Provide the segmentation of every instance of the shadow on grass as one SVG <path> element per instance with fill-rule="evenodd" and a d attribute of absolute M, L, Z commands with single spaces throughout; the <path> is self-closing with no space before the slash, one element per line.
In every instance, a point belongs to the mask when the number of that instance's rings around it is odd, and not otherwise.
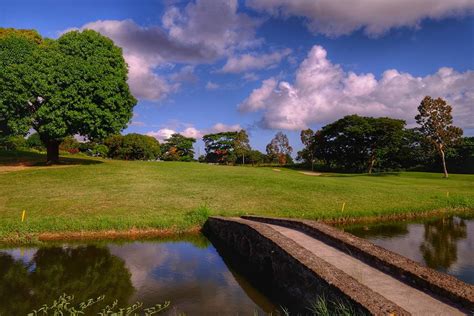
<path fill-rule="evenodd" d="M 17 166 L 28 167 L 47 166 L 46 161 L 46 153 L 37 152 L 33 151 L 28 151 L 24 150 L 12 151 L 0 150 L 0 166 Z M 104 162 L 97 159 L 85 157 L 74 157 L 61 155 L 59 163 L 56 165 L 90 165 L 103 163 Z"/>

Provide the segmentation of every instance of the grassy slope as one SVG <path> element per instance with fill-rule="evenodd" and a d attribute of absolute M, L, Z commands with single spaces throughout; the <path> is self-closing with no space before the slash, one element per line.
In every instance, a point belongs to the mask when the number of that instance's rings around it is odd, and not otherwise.
<path fill-rule="evenodd" d="M 465 207 L 474 209 L 474 175 L 453 175 L 448 179 L 442 179 L 440 174 L 418 173 L 405 173 L 374 176 L 360 175 L 329 175 L 320 177 L 304 175 L 292 170 L 281 169 L 280 173 L 268 168 L 217 166 L 194 163 L 102 161 L 100 163 L 50 167 L 31 167 L 21 170 L 0 172 L 0 239 L 16 233 L 36 232 L 142 228 L 148 227 L 163 228 L 176 227 L 182 229 L 191 225 L 186 213 L 207 204 L 213 214 L 226 215 L 253 214 L 313 218 L 334 218 L 338 217 L 382 215 L 397 213 L 425 211 L 450 207 Z M 0 152 L 0 163 L 4 165 L 15 160 Z M 21 212 L 25 208 L 28 220 L 21 224 Z M 341 213 L 341 204 L 346 201 L 345 211 Z M 445 197 L 448 190 L 450 197 Z"/>

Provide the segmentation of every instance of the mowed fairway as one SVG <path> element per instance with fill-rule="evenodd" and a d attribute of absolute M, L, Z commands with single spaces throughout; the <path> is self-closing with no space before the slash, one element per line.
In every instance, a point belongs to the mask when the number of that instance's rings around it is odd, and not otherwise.
<path fill-rule="evenodd" d="M 210 209 L 212 215 L 231 215 L 254 214 L 273 216 L 302 217 L 311 219 L 370 216 L 409 213 L 452 208 L 474 209 L 474 175 L 453 175 L 448 179 L 441 178 L 441 174 L 419 173 L 396 173 L 371 176 L 363 175 L 324 174 L 320 176 L 305 175 L 297 171 L 281 168 L 279 172 L 269 168 L 221 166 L 195 163 L 96 160 L 100 163 L 45 167 L 9 167 L 4 160 L 0 174 L 0 240 L 27 233 L 92 230 L 127 230 L 133 228 L 169 228 L 183 230 L 197 224 L 188 213 L 204 206 Z M 21 223 L 22 210 L 26 210 L 26 220 Z M 345 203 L 345 211 L 341 211 L 342 203 Z"/>

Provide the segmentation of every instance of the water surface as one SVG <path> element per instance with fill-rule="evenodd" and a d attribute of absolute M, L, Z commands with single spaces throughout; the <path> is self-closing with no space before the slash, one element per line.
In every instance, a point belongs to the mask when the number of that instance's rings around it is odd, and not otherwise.
<path fill-rule="evenodd" d="M 204 236 L 195 236 L 186 240 L 168 241 L 159 240 L 116 243 L 104 243 L 68 245 L 51 245 L 39 248 L 13 249 L 0 249 L 0 315 L 24 315 L 46 303 L 50 304 L 63 293 L 74 295 L 77 301 L 84 301 L 89 298 L 105 295 L 105 301 L 99 307 L 103 307 L 117 299 L 122 307 L 140 300 L 146 307 L 169 300 L 172 305 L 166 314 L 175 315 L 182 313 L 190 315 L 231 314 L 251 315 L 255 312 L 265 314 L 279 309 L 262 291 L 255 287 L 243 276 L 227 265 L 212 244 Z M 91 315 L 100 309 L 90 308 Z"/>
<path fill-rule="evenodd" d="M 380 246 L 409 258 L 431 268 L 454 276 L 467 283 L 474 284 L 474 214 L 465 214 L 457 216 L 436 217 L 413 221 L 386 222 L 370 224 L 343 226 L 344 230 L 357 236 L 368 240 Z"/>

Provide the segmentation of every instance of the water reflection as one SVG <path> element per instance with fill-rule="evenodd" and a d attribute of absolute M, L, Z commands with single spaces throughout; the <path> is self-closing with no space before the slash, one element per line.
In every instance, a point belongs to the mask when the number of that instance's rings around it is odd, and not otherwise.
<path fill-rule="evenodd" d="M 81 246 L 72 248 L 55 247 L 38 249 L 30 260 L 25 261 L 21 258 L 15 259 L 10 253 L 0 252 L 0 315 L 25 315 L 29 312 L 40 307 L 43 303 L 50 303 L 63 293 L 74 294 L 76 302 L 82 302 L 89 298 L 107 295 L 103 304 L 110 304 L 116 299 L 123 303 L 128 301 L 129 296 L 133 293 L 133 287 L 130 278 L 130 274 L 125 265 L 123 260 L 111 254 L 107 248 L 92 246 Z M 98 313 L 99 307 L 89 309 L 92 313 Z"/>
<path fill-rule="evenodd" d="M 430 222 L 424 223 L 425 230 L 424 235 L 424 241 L 420 247 L 424 260 L 430 268 L 448 270 L 457 260 L 457 245 L 458 241 L 467 237 L 466 225 L 463 219 L 452 217 L 447 218 L 443 218 Z"/>
<path fill-rule="evenodd" d="M 19 249 L 0 250 L 0 315 L 23 315 L 45 303 L 50 303 L 63 293 L 74 294 L 77 302 L 104 294 L 107 301 L 100 305 L 110 304 L 113 300 L 118 299 L 121 306 L 138 301 L 144 302 L 144 306 L 150 306 L 167 300 L 171 301 L 171 307 L 167 313 L 172 315 L 182 313 L 194 315 L 223 314 L 249 314 L 276 311 L 276 306 L 269 301 L 267 297 L 249 283 L 244 281 L 239 274 L 229 269 L 215 249 L 205 237 L 198 236 L 190 239 L 179 240 L 113 243 L 109 244 L 56 246 L 23 251 Z M 97 311 L 91 309 L 92 314 Z"/>
<path fill-rule="evenodd" d="M 405 221 L 375 224 L 353 225 L 344 227 L 344 230 L 355 235 L 369 240 L 378 245 L 426 265 L 431 268 L 453 275 L 466 282 L 474 284 L 474 248 L 474 214 L 459 216 L 452 216 L 407 222 Z"/>

